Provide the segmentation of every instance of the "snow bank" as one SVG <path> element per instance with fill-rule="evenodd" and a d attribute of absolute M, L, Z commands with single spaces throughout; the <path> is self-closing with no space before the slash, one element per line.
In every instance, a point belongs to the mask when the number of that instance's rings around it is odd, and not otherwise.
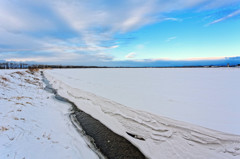
<path fill-rule="evenodd" d="M 89 148 L 82 137 L 74 128 L 69 118 L 69 111 L 70 105 L 56 101 L 53 97 L 53 95 L 43 90 L 44 85 L 41 80 L 41 77 L 38 73 L 32 74 L 22 70 L 0 70 L 0 158 L 3 159 L 9 158 L 20 159 L 54 159 L 52 158 L 64 159 L 68 158 L 75 159 L 98 158 L 96 154 Z"/>
<path fill-rule="evenodd" d="M 236 135 L 232 135 L 189 124 L 152 114 L 145 111 L 142 111 L 122 105 L 113 101 L 82 90 L 71 86 L 63 80 L 57 76 L 54 71 L 45 71 L 44 73 L 55 89 L 57 89 L 59 94 L 73 102 L 82 110 L 91 115 L 118 134 L 126 138 L 135 145 L 149 158 L 163 159 L 176 158 L 183 159 L 187 158 L 196 159 L 205 159 L 212 158 L 223 159 L 240 158 L 240 136 Z M 127 132 L 131 134 L 136 137 L 129 136 Z"/>

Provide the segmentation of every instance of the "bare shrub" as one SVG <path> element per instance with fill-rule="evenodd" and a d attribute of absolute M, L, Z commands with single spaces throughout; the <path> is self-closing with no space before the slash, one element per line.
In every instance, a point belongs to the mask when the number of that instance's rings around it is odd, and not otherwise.
<path fill-rule="evenodd" d="M 10 130 L 6 127 L 1 126 L 0 129 L 1 131 L 5 131 Z"/>
<path fill-rule="evenodd" d="M 33 74 L 39 72 L 39 69 L 38 68 L 30 67 L 29 67 L 27 72 Z"/>
<path fill-rule="evenodd" d="M 9 82 L 9 79 L 5 78 L 7 77 L 0 76 L 0 79 L 6 82 Z"/>
<path fill-rule="evenodd" d="M 33 85 L 39 86 L 40 84 L 40 82 L 35 80 L 25 79 L 24 78 L 25 82 L 26 82 Z"/>
<path fill-rule="evenodd" d="M 19 75 L 22 76 L 24 75 L 24 72 L 16 71 L 18 72 L 14 72 L 14 73 Z"/>
<path fill-rule="evenodd" d="M 7 82 L 10 82 L 10 80 L 5 77 L 1 76 L 0 77 L 0 85 L 6 87 L 7 86 Z"/>

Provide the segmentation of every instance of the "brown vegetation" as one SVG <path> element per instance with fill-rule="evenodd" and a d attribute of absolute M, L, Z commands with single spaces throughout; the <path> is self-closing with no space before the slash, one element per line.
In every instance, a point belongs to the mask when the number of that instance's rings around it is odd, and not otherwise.
<path fill-rule="evenodd" d="M 38 81 L 28 79 L 24 79 L 25 81 L 26 82 L 33 85 L 39 86 L 40 84 L 40 82 Z"/>
<path fill-rule="evenodd" d="M 2 131 L 7 131 L 8 129 L 8 128 L 1 126 L 0 129 Z"/>
<path fill-rule="evenodd" d="M 29 66 L 28 71 L 25 71 L 31 74 L 33 74 L 37 72 L 39 72 L 39 68 L 30 67 Z"/>
<path fill-rule="evenodd" d="M 0 79 L 6 82 L 9 82 L 9 79 L 5 78 L 7 77 L 0 76 Z"/>
<path fill-rule="evenodd" d="M 26 73 L 18 71 L 16 72 L 13 73 L 20 75 L 21 76 L 22 76 Z"/>
<path fill-rule="evenodd" d="M 20 100 L 25 98 L 26 99 L 33 99 L 31 97 L 19 96 L 15 97 L 13 97 L 10 99 L 15 99 Z"/>
<path fill-rule="evenodd" d="M 5 77 L 1 76 L 0 77 L 0 85 L 1 85 L 5 87 L 7 86 L 7 83 L 5 83 L 11 81 Z"/>
<path fill-rule="evenodd" d="M 25 106 L 23 103 L 15 103 L 16 105 L 20 105 Z"/>

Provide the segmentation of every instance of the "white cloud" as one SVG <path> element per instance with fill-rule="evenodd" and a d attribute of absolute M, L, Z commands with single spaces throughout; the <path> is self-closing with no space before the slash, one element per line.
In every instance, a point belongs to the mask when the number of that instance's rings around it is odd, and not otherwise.
<path fill-rule="evenodd" d="M 29 6 L 33 6 L 37 4 L 42 4 L 37 2 L 36 3 L 24 0 L 20 1 L 22 2 L 12 1 L 0 1 L 0 27 L 10 32 L 19 33 L 34 31 L 52 30 L 56 29 L 56 25 L 54 23 L 54 19 L 49 15 L 47 16 L 38 11 L 34 11 L 34 10 L 29 8 Z M 25 6 L 24 3 L 29 4 Z"/>
<path fill-rule="evenodd" d="M 92 62 L 100 62 L 109 61 L 113 60 L 113 57 L 109 56 L 109 55 L 102 52 L 99 53 L 87 54 L 83 52 L 81 53 L 71 52 L 67 52 L 60 50 L 55 50 L 57 51 L 48 53 L 48 56 L 44 56 L 43 54 L 30 54 L 26 57 L 22 57 L 21 54 L 16 53 L 12 52 L 13 53 L 0 54 L 0 58 L 1 58 L 7 61 L 21 61 L 23 62 L 30 61 L 46 63 L 50 63 L 67 64 L 65 63 L 71 64 L 71 61 L 73 65 L 74 64 L 79 63 L 77 64 Z"/>
<path fill-rule="evenodd" d="M 124 57 L 127 58 L 135 58 L 136 57 L 136 53 L 134 52 L 132 52 L 128 54 Z"/>
<path fill-rule="evenodd" d="M 173 1 L 159 0 L 122 0 L 118 1 L 98 0 L 42 0 L 28 1 L 30 0 L 12 1 L 7 1 L 1 0 L 0 5 L 0 53 L 8 52 L 19 53 L 19 58 L 23 58 L 43 52 L 43 55 L 39 58 L 51 56 L 54 53 L 62 53 L 62 60 L 77 56 L 80 60 L 84 53 L 95 59 L 111 58 L 111 56 L 105 54 L 98 54 L 106 51 L 105 50 L 117 48 L 119 46 L 112 43 L 115 34 L 124 33 L 131 31 L 152 23 L 167 20 L 180 21 L 181 19 L 170 17 L 166 18 L 163 14 L 178 10 L 191 8 L 204 3 L 203 8 L 208 5 L 208 8 L 222 6 L 238 1 L 236 0 L 177 0 Z M 217 23 L 237 15 L 240 13 L 239 10 L 227 16 L 212 22 L 211 24 Z M 126 56 L 126 58 L 133 58 L 137 54 L 133 53 Z M 170 37 L 167 41 L 175 39 L 177 37 Z M 7 58 L 4 54 L 5 60 Z"/>
<path fill-rule="evenodd" d="M 168 21 L 178 21 L 178 22 L 182 21 L 182 19 L 170 17 L 166 17 L 168 18 L 163 18 L 163 20 Z"/>
<path fill-rule="evenodd" d="M 177 38 L 175 35 L 174 37 L 170 37 L 165 41 L 168 42 L 169 42 Z"/>
<path fill-rule="evenodd" d="M 234 6 L 236 4 L 240 5 L 239 4 L 239 0 L 205 0 L 205 5 L 201 8 L 200 9 L 202 10 L 206 10 L 213 9 L 224 6 L 226 7 L 227 5 L 231 5 Z"/>
<path fill-rule="evenodd" d="M 143 44 L 139 44 L 135 47 L 139 50 L 141 50 L 145 48 L 145 45 Z"/>
<path fill-rule="evenodd" d="M 181 19 L 177 18 L 170 17 L 166 17 L 158 16 L 163 13 L 167 13 L 172 11 L 190 8 L 199 4 L 204 3 L 210 3 L 214 6 L 212 3 L 214 1 L 202 0 L 176 0 L 174 3 L 170 1 L 160 0 L 150 0 L 146 1 L 142 0 L 124 0 L 110 3 L 104 0 L 96 2 L 91 3 L 91 1 L 85 1 L 71 0 L 65 1 L 53 0 L 52 6 L 57 13 L 61 15 L 66 22 L 75 30 L 80 34 L 85 44 L 93 46 L 97 45 L 101 45 L 101 41 L 108 41 L 112 40 L 112 36 L 116 33 L 120 32 L 123 33 L 139 28 L 145 25 L 164 20 L 181 21 Z M 223 5 L 228 2 L 226 1 L 220 5 Z"/>
<path fill-rule="evenodd" d="M 219 19 L 213 21 L 206 26 L 218 23 L 233 17 L 239 15 L 240 13 L 240 9 L 238 10 L 233 12 Z"/>

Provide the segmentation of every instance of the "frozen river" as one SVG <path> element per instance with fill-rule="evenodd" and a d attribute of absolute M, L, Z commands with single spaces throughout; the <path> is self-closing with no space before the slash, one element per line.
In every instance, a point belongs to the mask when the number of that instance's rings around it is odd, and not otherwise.
<path fill-rule="evenodd" d="M 162 116 L 199 125 L 205 127 L 234 134 L 240 134 L 240 129 L 239 125 L 240 121 L 240 104 L 239 100 L 240 80 L 240 68 L 154 68 L 131 68 L 112 69 L 64 69 L 48 70 L 47 72 L 59 80 L 67 84 L 71 87 L 80 89 L 111 100 L 132 108 L 145 111 Z"/>

